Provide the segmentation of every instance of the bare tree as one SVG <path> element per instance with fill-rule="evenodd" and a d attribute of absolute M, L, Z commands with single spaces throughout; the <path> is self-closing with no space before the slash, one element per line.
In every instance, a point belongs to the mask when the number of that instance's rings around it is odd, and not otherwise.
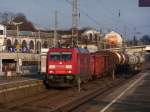
<path fill-rule="evenodd" d="M 18 13 L 14 19 L 13 21 L 16 22 L 22 22 L 24 23 L 20 26 L 20 30 L 31 31 L 36 31 L 36 30 L 33 24 L 32 23 L 32 22 L 28 21 L 30 20 L 27 20 L 26 16 L 22 13 Z"/>
<path fill-rule="evenodd" d="M 32 22 L 29 21 L 23 13 L 19 13 L 15 14 L 11 12 L 3 12 L 5 13 L 0 12 L 0 22 L 5 25 L 6 25 L 8 30 L 14 30 L 17 28 L 11 23 L 16 22 L 22 22 L 24 23 L 20 26 L 20 30 L 29 31 L 36 31 L 36 30 Z"/>
<path fill-rule="evenodd" d="M 0 12 L 0 18 L 1 22 L 0 20 L 1 23 L 6 25 L 11 23 L 13 20 L 15 16 L 15 14 L 11 12 L 3 12 L 5 13 Z"/>

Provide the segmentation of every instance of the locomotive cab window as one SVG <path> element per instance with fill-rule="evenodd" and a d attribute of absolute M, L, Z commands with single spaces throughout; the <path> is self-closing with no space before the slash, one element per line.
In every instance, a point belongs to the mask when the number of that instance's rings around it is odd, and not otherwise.
<path fill-rule="evenodd" d="M 72 58 L 72 53 L 70 52 L 50 52 L 49 57 L 50 60 L 71 60 Z"/>

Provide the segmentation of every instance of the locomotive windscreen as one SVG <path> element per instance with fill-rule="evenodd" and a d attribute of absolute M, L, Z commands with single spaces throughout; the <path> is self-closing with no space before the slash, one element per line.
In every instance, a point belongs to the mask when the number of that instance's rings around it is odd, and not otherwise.
<path fill-rule="evenodd" d="M 70 52 L 50 52 L 49 55 L 49 59 L 52 60 L 71 60 L 72 58 L 72 53 Z"/>

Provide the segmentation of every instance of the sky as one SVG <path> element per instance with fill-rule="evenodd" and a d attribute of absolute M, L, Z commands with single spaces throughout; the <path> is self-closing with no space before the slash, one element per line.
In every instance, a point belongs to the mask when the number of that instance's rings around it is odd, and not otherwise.
<path fill-rule="evenodd" d="M 125 37 L 128 38 L 132 38 L 134 34 L 135 35 L 140 36 L 146 34 L 150 35 L 150 7 L 138 7 L 138 0 L 78 0 L 78 12 L 80 16 L 79 18 L 78 16 L 78 26 L 79 28 L 86 27 L 92 27 L 105 32 L 109 31 L 114 30 L 120 33 Z M 19 13 L 20 12 L 25 14 L 28 20 L 32 21 L 36 26 L 47 29 L 51 29 L 54 28 L 54 12 L 58 10 L 58 26 L 61 30 L 61 28 L 66 29 L 71 28 L 72 24 L 72 8 L 70 4 L 71 0 L 0 0 L 0 12 L 4 12 L 6 11 L 10 12 Z M 119 13 L 120 11 L 120 15 L 119 17 Z"/>

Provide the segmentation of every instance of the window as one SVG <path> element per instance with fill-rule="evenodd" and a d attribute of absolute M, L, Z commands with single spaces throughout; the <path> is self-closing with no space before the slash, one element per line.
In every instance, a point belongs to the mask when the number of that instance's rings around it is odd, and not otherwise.
<path fill-rule="evenodd" d="M 0 30 L 0 35 L 3 35 L 3 30 Z"/>
<path fill-rule="evenodd" d="M 52 60 L 71 60 L 72 58 L 72 53 L 70 52 L 50 52 L 49 55 L 49 59 Z"/>

